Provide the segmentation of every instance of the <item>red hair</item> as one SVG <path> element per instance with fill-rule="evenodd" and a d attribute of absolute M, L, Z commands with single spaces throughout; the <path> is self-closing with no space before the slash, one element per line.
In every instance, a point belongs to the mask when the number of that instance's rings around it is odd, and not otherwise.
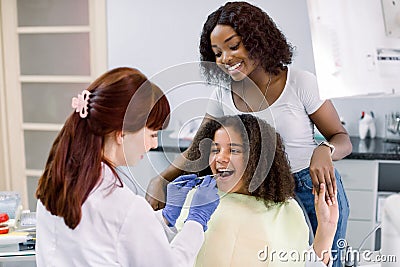
<path fill-rule="evenodd" d="M 122 186 L 122 182 L 115 171 L 113 163 L 104 157 L 103 153 L 104 137 L 110 133 L 123 130 L 135 132 L 145 127 L 155 130 L 165 129 L 169 121 L 170 107 L 167 99 L 160 89 L 149 81 L 139 70 L 130 68 L 117 68 L 107 72 L 94 81 L 87 89 L 90 93 L 88 108 L 88 114 L 87 118 L 82 118 L 75 112 L 68 117 L 62 129 L 56 138 L 50 151 L 43 175 L 40 177 L 38 187 L 36 191 L 36 196 L 51 214 L 62 217 L 66 225 L 72 229 L 78 225 L 81 219 L 81 207 L 92 190 L 98 183 L 101 178 L 102 162 L 108 165 L 113 171 L 116 178 L 114 186 Z"/>

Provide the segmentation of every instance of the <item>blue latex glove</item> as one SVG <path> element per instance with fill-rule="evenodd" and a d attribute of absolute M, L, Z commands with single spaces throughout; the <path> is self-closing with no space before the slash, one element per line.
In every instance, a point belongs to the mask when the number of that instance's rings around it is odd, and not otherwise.
<path fill-rule="evenodd" d="M 206 231 L 207 229 L 207 223 L 213 213 L 217 207 L 220 201 L 216 184 L 216 180 L 209 176 L 206 176 L 203 181 L 198 188 L 194 195 L 192 200 L 191 205 L 188 216 L 186 221 L 191 220 L 198 222 L 203 226 L 203 230 Z"/>
<path fill-rule="evenodd" d="M 181 212 L 182 207 L 186 199 L 188 192 L 197 184 L 198 180 L 196 179 L 198 175 L 192 174 L 188 175 L 184 175 L 177 178 L 172 182 L 167 185 L 167 192 L 166 203 L 165 207 L 162 211 L 163 216 L 169 222 L 169 226 L 174 226 Z M 172 183 L 181 181 L 187 181 L 186 183 L 174 184 Z"/>

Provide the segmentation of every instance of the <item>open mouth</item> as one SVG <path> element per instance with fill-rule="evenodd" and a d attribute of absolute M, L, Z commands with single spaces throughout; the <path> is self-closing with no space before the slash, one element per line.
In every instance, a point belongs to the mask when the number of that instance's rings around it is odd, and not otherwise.
<path fill-rule="evenodd" d="M 217 173 L 218 173 L 220 177 L 227 177 L 233 175 L 234 171 L 235 170 L 223 169 L 217 169 Z"/>

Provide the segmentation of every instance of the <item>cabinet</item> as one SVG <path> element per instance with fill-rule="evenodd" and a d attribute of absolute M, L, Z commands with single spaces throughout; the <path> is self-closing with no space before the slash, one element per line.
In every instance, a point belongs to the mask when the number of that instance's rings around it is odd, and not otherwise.
<path fill-rule="evenodd" d="M 80 0 L 58 1 L 38 0 L 34 1 L 24 0 L 0 0 L 0 114 L 0 161 L 1 190 L 17 191 L 21 194 L 23 206 L 32 210 L 36 210 L 36 200 L 34 196 L 38 180 L 42 173 L 51 145 L 68 115 L 72 113 L 71 98 L 81 92 L 92 81 L 107 69 L 106 28 L 106 0 Z"/>
<path fill-rule="evenodd" d="M 350 205 L 350 212 L 347 230 L 346 240 L 349 245 L 357 249 L 362 242 L 368 235 L 380 222 L 380 218 L 379 213 L 383 206 L 385 197 L 393 193 L 400 192 L 400 179 L 397 174 L 400 173 L 400 161 L 376 160 L 366 160 L 347 159 L 339 161 L 333 163 L 342 176 L 342 180 Z M 378 231 L 368 238 L 362 248 L 372 250 L 380 249 L 380 232 Z"/>
<path fill-rule="evenodd" d="M 347 230 L 346 240 L 348 244 L 353 247 L 358 248 L 366 236 L 373 230 L 376 225 L 376 212 L 378 184 L 379 161 L 373 160 L 349 160 L 345 159 L 334 163 L 335 166 L 341 174 L 343 183 L 349 202 L 350 208 L 350 212 Z M 367 249 L 374 250 L 375 246 L 375 235 L 371 235 L 362 248 Z"/>

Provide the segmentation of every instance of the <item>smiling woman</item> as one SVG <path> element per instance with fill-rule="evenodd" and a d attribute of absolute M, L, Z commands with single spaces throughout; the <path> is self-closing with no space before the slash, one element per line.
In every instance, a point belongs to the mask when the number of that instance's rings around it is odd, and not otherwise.
<path fill-rule="evenodd" d="M 220 68 L 225 71 L 231 76 L 233 80 L 238 81 L 243 79 L 254 71 L 258 66 L 257 62 L 249 58 L 249 54 L 244 45 L 242 41 L 242 37 L 236 33 L 233 28 L 227 25 L 217 25 L 211 33 L 210 35 L 211 45 L 213 51 L 215 55 L 215 59 Z"/>

